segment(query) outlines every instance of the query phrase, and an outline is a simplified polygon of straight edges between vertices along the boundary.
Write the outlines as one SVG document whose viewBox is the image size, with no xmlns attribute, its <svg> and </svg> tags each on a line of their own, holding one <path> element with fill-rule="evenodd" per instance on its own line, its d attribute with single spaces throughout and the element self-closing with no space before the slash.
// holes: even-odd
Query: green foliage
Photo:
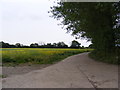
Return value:
<svg viewBox="0 0 120 90">
<path fill-rule="evenodd" d="M 5 48 L 1 51 L 2 55 L 2 61 L 3 65 L 16 65 L 24 63 L 28 63 L 41 64 L 51 64 L 64 59 L 65 58 L 69 56 L 81 53 L 93 50 L 91 49 L 56 49 L 48 48 L 50 49 L 44 48 L 28 48 L 30 49 L 26 48 Z"/>
<path fill-rule="evenodd" d="M 8 76 L 4 75 L 0 75 L 0 78 L 6 78 Z"/>
<path fill-rule="evenodd" d="M 104 52 L 100 52 L 95 50 L 93 51 L 88 55 L 95 60 L 105 62 L 105 63 L 116 64 L 118 65 L 119 64 L 118 59 L 119 58 L 117 58 L 115 53 L 106 53 L 103 51 Z"/>
<path fill-rule="evenodd" d="M 73 48 L 79 48 L 81 44 L 77 41 L 73 40 L 70 47 Z"/>
<path fill-rule="evenodd" d="M 120 3 L 118 2 L 93 2 L 60 2 L 58 6 L 53 6 L 51 11 L 53 15 L 53 17 L 57 19 L 61 19 L 62 17 L 63 21 L 61 23 L 65 26 L 68 32 L 72 31 L 72 34 L 77 36 L 78 38 L 79 36 L 89 39 L 87 40 L 91 40 L 94 46 L 94 49 L 98 52 L 102 54 L 103 53 L 105 53 L 106 54 L 102 56 L 106 58 L 111 54 L 107 54 L 110 53 L 115 53 L 116 46 L 117 42 L 120 46 L 120 30 L 119 26 L 116 26 L 118 22 L 117 20 L 120 18 L 118 15 L 120 12 Z M 98 56 L 100 58 L 98 53 L 97 57 Z"/>
</svg>

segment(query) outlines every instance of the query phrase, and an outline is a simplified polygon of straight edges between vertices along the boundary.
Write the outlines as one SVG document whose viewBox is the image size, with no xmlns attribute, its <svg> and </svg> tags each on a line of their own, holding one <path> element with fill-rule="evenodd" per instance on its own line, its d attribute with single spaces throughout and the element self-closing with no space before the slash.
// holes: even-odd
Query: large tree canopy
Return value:
<svg viewBox="0 0 120 90">
<path fill-rule="evenodd" d="M 118 22 L 119 17 L 118 15 L 120 12 L 120 3 L 108 2 L 72 2 L 61 2 L 57 3 L 60 5 L 56 6 L 53 6 L 51 11 L 53 15 L 54 18 L 59 19 L 63 18 L 62 24 L 66 26 L 67 31 L 72 31 L 72 34 L 75 35 L 88 38 L 88 40 L 91 40 L 94 46 L 95 50 L 106 54 L 110 53 L 114 53 L 115 51 L 115 49 L 116 43 L 120 44 L 120 31 L 119 26 L 116 26 L 116 25 Z"/>
</svg>

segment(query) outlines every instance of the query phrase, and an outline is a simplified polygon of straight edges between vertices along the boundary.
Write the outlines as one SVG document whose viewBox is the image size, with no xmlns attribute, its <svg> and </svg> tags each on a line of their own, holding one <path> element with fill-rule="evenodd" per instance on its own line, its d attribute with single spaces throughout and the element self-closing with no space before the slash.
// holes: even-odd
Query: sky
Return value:
<svg viewBox="0 0 120 90">
<path fill-rule="evenodd" d="M 57 4 L 53 3 L 53 0 L 0 0 L 0 31 L 1 29 L 0 37 L 0 41 L 4 41 L 4 42 L 12 44 L 19 43 L 26 45 L 28 45 L 32 43 L 38 43 L 42 42 L 47 43 L 55 43 L 63 41 L 64 42 L 69 45 L 70 45 L 71 41 L 76 39 L 73 37 L 70 33 L 66 33 L 67 31 L 61 28 L 62 26 L 57 25 L 61 22 L 55 19 L 50 17 L 51 14 L 47 12 L 50 11 L 50 10 L 51 5 L 52 6 Z M 81 46 L 90 46 L 88 45 L 92 43 L 85 40 L 77 39 L 78 42 L 81 43 Z"/>
</svg>

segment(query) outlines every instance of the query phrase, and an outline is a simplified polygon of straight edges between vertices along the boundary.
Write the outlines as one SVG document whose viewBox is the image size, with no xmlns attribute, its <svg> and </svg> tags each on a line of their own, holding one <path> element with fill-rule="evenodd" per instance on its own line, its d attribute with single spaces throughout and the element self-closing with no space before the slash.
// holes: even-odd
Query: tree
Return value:
<svg viewBox="0 0 120 90">
<path fill-rule="evenodd" d="M 90 44 L 88 48 L 94 48 L 94 45 L 92 44 Z"/>
<path fill-rule="evenodd" d="M 118 22 L 117 20 L 119 19 L 118 15 L 120 12 L 120 3 L 116 2 L 108 2 L 110 3 L 104 2 L 96 2 L 92 3 L 88 2 L 85 3 L 81 2 L 60 2 L 58 6 L 53 6 L 51 11 L 53 15 L 54 18 L 58 19 L 58 20 L 62 18 L 63 19 L 62 24 L 65 25 L 68 32 L 72 31 L 73 36 L 74 35 L 83 37 L 89 39 L 87 40 L 91 40 L 94 45 L 94 52 L 98 52 L 99 53 L 98 56 L 102 55 L 105 57 L 106 57 L 111 54 L 111 55 L 115 53 L 115 50 L 116 42 L 119 43 L 120 37 L 117 37 L 120 35 L 120 31 L 119 27 L 113 28 Z"/>
<path fill-rule="evenodd" d="M 53 43 L 53 47 L 56 48 L 57 47 L 57 43 Z"/>
<path fill-rule="evenodd" d="M 10 44 L 8 43 L 6 43 L 2 41 L 1 43 L 0 41 L 0 47 L 3 48 L 9 48 L 10 46 Z"/>
<path fill-rule="evenodd" d="M 52 48 L 54 46 L 50 43 L 47 43 L 46 47 L 48 48 Z"/>
<path fill-rule="evenodd" d="M 84 49 L 88 47 L 86 47 L 82 46 L 79 48 Z"/>
<path fill-rule="evenodd" d="M 33 48 L 38 48 L 39 44 L 38 46 L 38 43 L 34 43 L 30 44 L 30 47 Z"/>
<path fill-rule="evenodd" d="M 8 44 L 10 43 L 6 43 L 2 41 L 0 43 L 0 47 L 3 48 L 16 48 L 16 46 L 14 45 Z"/>
<path fill-rule="evenodd" d="M 69 46 L 67 45 L 63 42 L 58 42 L 57 45 L 58 48 L 67 48 Z"/>
<path fill-rule="evenodd" d="M 70 47 L 73 48 L 80 48 L 80 44 L 81 45 L 78 41 L 73 40 Z"/>
<path fill-rule="evenodd" d="M 18 48 L 21 48 L 23 45 L 19 43 L 17 43 L 14 45 Z"/>
</svg>

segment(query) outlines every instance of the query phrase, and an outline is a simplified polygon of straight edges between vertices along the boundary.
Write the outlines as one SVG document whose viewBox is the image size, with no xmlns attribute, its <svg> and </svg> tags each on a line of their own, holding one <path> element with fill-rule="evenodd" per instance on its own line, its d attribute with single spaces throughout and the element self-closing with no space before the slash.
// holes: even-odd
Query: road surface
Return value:
<svg viewBox="0 0 120 90">
<path fill-rule="evenodd" d="M 9 77 L 3 79 L 2 82 L 2 87 L 5 88 L 118 88 L 118 66 L 116 65 L 107 64 L 95 61 L 94 60 L 89 58 L 88 55 L 88 53 L 83 53 L 77 55 L 71 56 L 58 63 L 47 67 L 39 70 L 35 70 L 28 73 L 17 75 L 13 75 Z"/>
</svg>

